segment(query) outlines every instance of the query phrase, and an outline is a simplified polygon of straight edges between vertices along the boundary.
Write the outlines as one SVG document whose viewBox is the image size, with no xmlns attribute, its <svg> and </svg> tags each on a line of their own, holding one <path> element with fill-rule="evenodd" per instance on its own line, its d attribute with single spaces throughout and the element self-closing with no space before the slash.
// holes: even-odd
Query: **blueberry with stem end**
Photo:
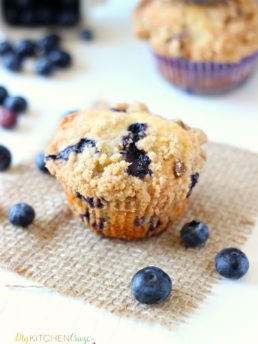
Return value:
<svg viewBox="0 0 258 344">
<path fill-rule="evenodd" d="M 182 240 L 185 244 L 186 246 L 191 247 L 197 247 L 203 244 L 208 240 L 209 234 L 209 230 L 208 226 L 204 223 L 200 221 L 195 221 L 195 220 L 191 222 L 184 225 L 181 230 L 180 235 Z"/>
<path fill-rule="evenodd" d="M 215 260 L 215 266 L 217 271 L 221 276 L 232 279 L 238 279 L 244 276 L 247 272 L 249 268 L 249 261 L 245 253 L 240 250 L 236 248 L 227 248 L 222 250 L 216 255 Z"/>
<path fill-rule="evenodd" d="M 172 288 L 172 282 L 170 277 L 164 271 L 156 267 L 150 266 L 142 269 L 137 272 L 133 277 L 131 281 L 131 290 L 132 294 L 140 303 L 149 304 L 153 304 L 161 302 L 166 300 L 169 296 L 171 292 Z"/>
</svg>

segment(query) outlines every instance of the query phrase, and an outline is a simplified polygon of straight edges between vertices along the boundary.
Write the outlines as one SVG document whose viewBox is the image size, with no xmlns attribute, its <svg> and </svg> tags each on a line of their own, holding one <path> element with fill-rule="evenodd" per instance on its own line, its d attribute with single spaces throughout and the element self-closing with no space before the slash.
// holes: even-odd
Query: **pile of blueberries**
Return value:
<svg viewBox="0 0 258 344">
<path fill-rule="evenodd" d="M 72 27 L 78 24 L 80 20 L 80 0 L 44 0 L 43 2 L 36 0 L 2 0 L 3 16 L 7 22 L 12 25 L 19 26 L 35 27 L 48 25 L 55 25 L 63 27 Z"/>
<path fill-rule="evenodd" d="M 47 76 L 51 76 L 56 70 L 60 69 L 64 69 L 70 67 L 72 63 L 72 57 L 68 52 L 61 49 L 61 37 L 56 34 L 51 34 L 46 36 L 45 36 L 37 41 L 27 39 L 23 39 L 18 41 L 14 44 L 8 40 L 4 40 L 0 42 L 0 56 L 3 60 L 3 64 L 5 68 L 13 72 L 21 72 L 24 65 L 24 61 L 28 58 L 35 58 L 36 60 L 35 72 L 40 75 Z"/>
<path fill-rule="evenodd" d="M 171 293 L 172 289 L 172 281 L 169 275 L 160 268 L 152 266 L 148 266 L 138 271 L 133 277 L 131 281 L 131 290 L 132 294 L 140 303 L 149 304 L 159 303 L 165 301 Z M 246 255 L 240 250 L 236 248 L 227 248 L 222 250 L 215 256 L 215 269 L 221 276 L 232 279 L 238 279 L 244 276 L 247 272 L 249 268 L 249 261 Z M 181 230 L 180 235 L 182 243 L 189 248 L 196 248 L 204 245 L 209 237 L 209 227 L 203 222 L 195 220 L 184 225 Z M 11 207 L 8 214 L 9 222 L 16 226 L 26 227 L 33 223 L 36 214 L 33 208 L 29 205 L 25 203 L 18 203 Z M 0 144 L 0 172 L 8 170 L 11 164 L 11 152 L 5 147 Z M 44 173 L 49 174 L 44 162 L 44 154 L 40 153 L 36 158 L 35 162 L 38 169 Z"/>
<path fill-rule="evenodd" d="M 9 94 L 5 87 L 1 86 L 0 87 L 0 126 L 5 129 L 11 129 L 15 127 L 17 123 L 18 115 L 21 113 L 25 112 L 28 108 L 28 104 L 25 98 L 24 98 L 20 96 L 13 96 L 9 95 Z"/>
</svg>

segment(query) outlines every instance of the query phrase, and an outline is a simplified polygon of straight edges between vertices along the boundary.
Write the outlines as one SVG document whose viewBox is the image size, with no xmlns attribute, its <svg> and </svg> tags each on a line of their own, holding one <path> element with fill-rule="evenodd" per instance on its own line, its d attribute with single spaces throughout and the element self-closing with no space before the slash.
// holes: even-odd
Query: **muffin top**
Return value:
<svg viewBox="0 0 258 344">
<path fill-rule="evenodd" d="M 46 164 L 48 169 L 62 184 L 70 193 L 97 197 L 108 202 L 117 202 L 135 200 L 135 198 L 142 199 L 145 203 L 154 198 L 158 199 L 161 193 L 169 193 L 177 200 L 185 200 L 190 191 L 191 185 L 195 182 L 194 177 L 200 172 L 205 160 L 205 155 L 201 148 L 202 144 L 206 142 L 206 136 L 200 129 L 192 129 L 180 121 L 171 121 L 150 113 L 144 104 L 121 104 L 109 110 L 88 110 L 74 113 L 63 118 L 57 131 L 46 151 Z"/>
<path fill-rule="evenodd" d="M 150 41 L 151 46 L 156 53 L 168 57 L 181 57 L 195 61 L 230 62 L 238 62 L 242 58 L 255 52 L 258 50 L 258 2 L 255 0 L 220 0 L 199 4 L 181 0 L 142 0 L 134 11 L 134 30 L 137 36 Z"/>
</svg>

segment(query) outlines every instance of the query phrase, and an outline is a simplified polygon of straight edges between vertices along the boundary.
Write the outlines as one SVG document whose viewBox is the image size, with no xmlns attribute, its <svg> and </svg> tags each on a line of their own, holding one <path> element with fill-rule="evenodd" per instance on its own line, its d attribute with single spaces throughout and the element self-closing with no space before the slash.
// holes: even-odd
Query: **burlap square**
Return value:
<svg viewBox="0 0 258 344">
<path fill-rule="evenodd" d="M 183 217 L 166 232 L 158 237 L 143 241 L 125 242 L 120 240 L 106 239 L 92 233 L 77 222 L 68 209 L 62 190 L 54 178 L 41 174 L 32 162 L 14 167 L 9 171 L 0 175 L 0 265 L 50 288 L 54 288 L 63 293 L 81 298 L 87 302 L 123 316 L 129 316 L 157 322 L 170 327 L 185 319 L 205 298 L 218 277 L 214 270 L 214 257 L 219 249 L 229 246 L 241 246 L 254 226 L 258 211 L 258 156 L 250 152 L 219 144 L 209 144 L 207 148 L 208 154 L 208 161 L 199 183 L 192 195 L 191 204 Z M 141 305 L 131 297 L 129 286 L 133 274 L 139 269 L 148 265 L 155 265 L 165 270 L 173 279 L 173 290 L 171 298 L 163 304 L 152 306 Z M 211 236 L 207 244 L 199 249 L 186 249 L 179 241 L 179 231 L 183 224 L 191 219 L 201 219 L 210 226 Z M 13 227 L 6 218 L 8 210 L 15 202 L 29 202 L 35 208 L 37 216 L 34 224 L 25 230 Z"/>
</svg>

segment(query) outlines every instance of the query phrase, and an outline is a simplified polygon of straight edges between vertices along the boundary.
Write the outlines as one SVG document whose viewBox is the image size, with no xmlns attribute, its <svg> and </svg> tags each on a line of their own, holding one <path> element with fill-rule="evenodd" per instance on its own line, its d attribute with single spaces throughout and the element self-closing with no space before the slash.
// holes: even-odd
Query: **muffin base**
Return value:
<svg viewBox="0 0 258 344">
<path fill-rule="evenodd" d="M 154 56 L 159 70 L 163 77 L 169 81 L 174 85 L 189 93 L 206 94 L 221 94 L 233 90 L 245 82 L 249 78 L 256 68 L 258 63 L 258 52 L 243 58 L 240 62 L 234 63 L 195 62 L 182 58 L 171 58 L 162 56 L 154 53 Z"/>
<path fill-rule="evenodd" d="M 91 206 L 84 200 L 70 192 L 69 190 L 65 189 L 65 193 L 68 201 L 68 205 L 74 214 L 84 226 L 89 228 L 96 233 L 107 237 L 123 239 L 129 240 L 146 238 L 158 235 L 159 234 L 169 228 L 169 225 L 176 221 L 181 215 L 189 202 L 187 199 L 172 206 L 164 211 L 158 213 L 148 208 L 145 213 L 130 212 L 126 212 L 110 209 L 107 203 L 100 207 L 95 207 Z M 97 204 L 97 198 L 94 203 Z"/>
</svg>

